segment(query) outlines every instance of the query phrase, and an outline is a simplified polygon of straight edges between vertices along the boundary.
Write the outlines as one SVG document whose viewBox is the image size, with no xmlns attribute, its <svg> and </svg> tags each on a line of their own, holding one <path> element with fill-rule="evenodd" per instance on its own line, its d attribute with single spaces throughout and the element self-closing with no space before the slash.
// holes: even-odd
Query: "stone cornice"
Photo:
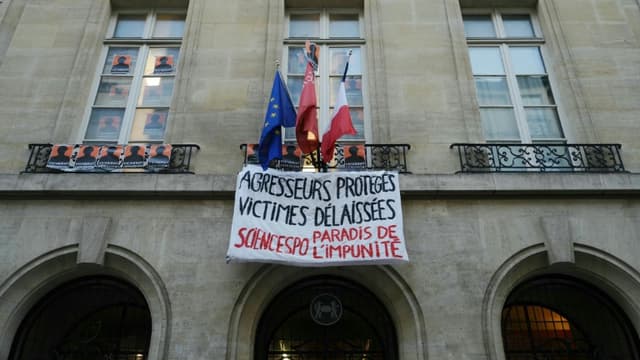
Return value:
<svg viewBox="0 0 640 360">
<path fill-rule="evenodd" d="M 0 174 L 0 199 L 23 199 L 36 200 L 59 199 L 98 199 L 102 200 L 119 199 L 145 199 L 154 200 L 177 199 L 233 199 L 236 175 L 152 174 L 52 174 Z M 584 174 L 548 173 L 506 174 L 493 173 L 489 174 L 404 174 L 400 176 L 401 193 L 404 199 L 458 198 L 481 197 L 489 198 L 498 197 L 507 198 L 528 196 L 533 197 L 614 197 L 630 198 L 640 196 L 640 174 L 625 173 L 609 174 Z"/>
</svg>

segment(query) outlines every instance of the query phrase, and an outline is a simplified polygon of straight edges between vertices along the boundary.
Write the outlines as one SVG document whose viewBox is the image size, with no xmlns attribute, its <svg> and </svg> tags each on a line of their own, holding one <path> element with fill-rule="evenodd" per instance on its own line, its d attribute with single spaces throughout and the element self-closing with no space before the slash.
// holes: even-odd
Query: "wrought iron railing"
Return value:
<svg viewBox="0 0 640 360">
<path fill-rule="evenodd" d="M 461 167 L 462 173 L 484 172 L 601 172 L 605 173 L 616 172 L 626 172 L 620 154 L 621 144 L 530 144 L 514 143 L 484 144 L 454 143 L 449 148 L 457 148 Z"/>
<path fill-rule="evenodd" d="M 167 173 L 193 173 L 190 169 L 192 156 L 195 151 L 200 149 L 199 145 L 195 144 L 171 144 L 171 154 L 168 162 L 168 166 L 163 168 L 153 168 L 146 165 L 143 165 L 138 168 L 100 168 L 96 167 L 90 168 L 76 169 L 70 168 L 69 170 L 75 172 L 90 172 L 94 173 L 98 172 L 102 173 L 119 172 L 123 170 L 133 172 L 137 171 L 142 172 Z M 46 143 L 36 143 L 28 145 L 30 152 L 29 158 L 23 173 L 52 173 L 67 172 L 62 170 L 53 168 L 47 166 L 54 144 Z"/>
<path fill-rule="evenodd" d="M 346 171 L 379 170 L 397 171 L 401 173 L 409 173 L 407 162 L 407 152 L 412 147 L 408 144 L 337 144 L 333 160 L 326 165 L 320 160 L 317 153 L 301 155 L 295 145 L 284 145 L 285 148 L 290 147 L 294 149 L 288 158 L 286 149 L 282 160 L 273 160 L 269 167 L 281 170 L 292 171 L 314 170 L 321 171 Z M 241 144 L 240 148 L 244 153 L 244 165 L 251 164 L 258 164 L 257 151 L 257 144 Z"/>
</svg>

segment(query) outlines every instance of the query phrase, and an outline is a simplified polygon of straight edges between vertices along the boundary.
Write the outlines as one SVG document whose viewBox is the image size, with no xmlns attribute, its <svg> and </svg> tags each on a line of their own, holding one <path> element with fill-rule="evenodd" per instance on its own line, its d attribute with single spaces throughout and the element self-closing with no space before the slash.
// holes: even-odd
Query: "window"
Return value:
<svg viewBox="0 0 640 360">
<path fill-rule="evenodd" d="M 143 294 L 132 285 L 115 278 L 98 276 L 78 279 L 64 284 L 45 295 L 29 312 L 20 327 L 14 340 L 9 358 L 13 360 L 30 359 L 128 359 L 147 360 L 151 335 L 151 314 Z"/>
<path fill-rule="evenodd" d="M 358 284 L 339 278 L 323 276 L 304 280 L 284 290 L 274 298 L 265 310 L 258 324 L 256 335 L 254 359 L 279 360 L 346 359 L 391 360 L 398 359 L 396 334 L 395 327 L 384 305 L 369 291 Z"/>
<path fill-rule="evenodd" d="M 592 359 L 591 355 L 595 350 L 593 345 L 578 328 L 562 315 L 548 308 L 542 306 L 526 304 L 527 305 L 511 305 L 503 310 L 502 316 L 505 350 L 508 359 L 528 359 L 537 356 L 547 359 L 563 359 L 569 356 L 573 359 Z"/>
<path fill-rule="evenodd" d="M 177 66 L 180 59 L 180 46 L 184 30 L 185 13 L 152 11 L 147 13 L 120 13 L 113 16 L 108 36 L 105 40 L 104 61 L 99 71 L 99 77 L 96 81 L 97 85 L 88 116 L 86 128 L 83 138 L 84 143 L 110 144 L 162 142 L 164 138 L 174 86 Z"/>
<path fill-rule="evenodd" d="M 502 312 L 502 336 L 506 360 L 527 360 L 538 359 L 559 360 L 638 359 L 638 337 L 629 320 L 619 307 L 607 295 L 591 285 L 571 277 L 555 275 L 531 279 L 516 287 L 508 297 Z"/>
<path fill-rule="evenodd" d="M 503 11 L 465 14 L 463 18 L 470 59 L 485 138 L 490 141 L 525 142 L 563 142 L 565 138 L 560 121 L 548 74 L 543 60 L 542 47 L 544 41 L 536 24 L 534 14 L 524 13 L 511 13 Z"/>
<path fill-rule="evenodd" d="M 344 71 L 345 63 L 349 50 L 353 51 L 349 64 L 348 75 L 345 82 L 346 93 L 352 119 L 357 134 L 341 137 L 342 142 L 365 142 L 365 119 L 366 115 L 365 102 L 363 58 L 365 41 L 363 37 L 361 11 L 344 9 L 336 10 L 323 9 L 314 11 L 291 11 L 287 13 L 286 34 L 284 42 L 284 67 L 287 83 L 294 105 L 298 105 L 303 83 L 306 61 L 304 57 L 304 42 L 309 39 L 320 47 L 320 53 L 316 75 L 316 87 L 320 137 L 332 116 L 338 87 Z M 287 127 L 285 134 L 285 141 L 295 141 L 295 130 Z"/>
</svg>

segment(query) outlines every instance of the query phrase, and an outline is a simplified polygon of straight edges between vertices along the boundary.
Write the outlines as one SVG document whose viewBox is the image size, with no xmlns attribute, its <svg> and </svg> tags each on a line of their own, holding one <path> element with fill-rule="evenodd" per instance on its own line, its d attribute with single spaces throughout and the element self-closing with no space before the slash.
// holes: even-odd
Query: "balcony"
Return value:
<svg viewBox="0 0 640 360">
<path fill-rule="evenodd" d="M 572 172 L 607 173 L 626 172 L 620 154 L 621 144 L 531 144 L 513 143 L 485 144 L 453 143 L 450 148 L 457 148 L 462 173 L 499 172 Z"/>
<path fill-rule="evenodd" d="M 121 145 L 57 145 L 46 143 L 29 144 L 30 155 L 23 173 L 63 173 L 67 172 L 80 173 L 145 173 L 193 173 L 190 169 L 191 159 L 194 151 L 201 149 L 197 144 L 143 144 Z M 110 162 L 103 161 L 102 153 L 112 155 L 115 150 L 115 161 Z M 53 161 L 52 150 L 56 149 L 56 156 L 60 155 L 61 160 Z M 140 154 L 136 159 L 132 156 L 126 155 L 135 147 L 134 155 Z M 162 155 L 166 150 L 168 157 Z M 60 151 L 60 147 L 64 147 L 64 151 Z"/>
<path fill-rule="evenodd" d="M 409 173 L 407 163 L 407 153 L 410 148 L 410 144 L 337 144 L 333 160 L 328 164 L 322 163 L 316 153 L 303 155 L 298 147 L 294 144 L 283 144 L 283 159 L 271 161 L 270 168 L 286 171 L 317 171 L 321 172 L 332 171 L 352 171 L 375 170 L 397 171 L 401 173 Z M 241 144 L 240 148 L 244 153 L 244 165 L 253 164 L 258 164 L 257 152 L 257 144 Z"/>
</svg>

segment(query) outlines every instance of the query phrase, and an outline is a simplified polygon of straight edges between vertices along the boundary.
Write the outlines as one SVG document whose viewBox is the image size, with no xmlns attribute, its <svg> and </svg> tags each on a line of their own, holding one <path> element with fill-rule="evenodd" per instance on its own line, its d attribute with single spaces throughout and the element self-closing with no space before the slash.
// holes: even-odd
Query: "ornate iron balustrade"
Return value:
<svg viewBox="0 0 640 360">
<path fill-rule="evenodd" d="M 380 170 L 397 171 L 401 173 L 409 173 L 406 156 L 411 147 L 409 144 L 337 144 L 333 159 L 329 164 L 325 164 L 320 161 L 317 153 L 291 156 L 294 161 L 287 159 L 286 150 L 282 160 L 275 160 L 270 164 L 271 168 L 288 171 L 303 171 L 307 169 L 321 171 L 347 171 Z M 259 164 L 256 154 L 257 144 L 241 144 L 240 148 L 244 153 L 244 165 L 251 164 Z M 295 144 L 284 144 L 284 148 L 291 147 L 296 148 Z"/>
<path fill-rule="evenodd" d="M 461 172 L 465 173 L 482 172 L 524 172 L 528 171 L 547 172 L 626 172 L 620 154 L 621 144 L 530 144 L 514 143 L 484 144 L 454 143 L 449 148 L 457 148 L 461 167 Z"/>
<path fill-rule="evenodd" d="M 120 168 L 108 169 L 97 168 L 78 170 L 73 171 L 76 172 L 107 173 L 114 172 L 118 172 L 123 170 L 130 171 L 134 171 L 139 170 L 143 172 L 164 173 L 193 173 L 190 169 L 191 159 L 194 151 L 200 149 L 199 145 L 195 144 L 171 144 L 171 152 L 168 167 L 164 168 L 149 168 L 145 166 L 138 168 L 130 168 L 124 169 Z M 54 144 L 46 143 L 35 143 L 28 145 L 30 152 L 28 161 L 23 173 L 59 173 L 65 171 L 47 167 L 47 163 L 49 159 Z"/>
</svg>

